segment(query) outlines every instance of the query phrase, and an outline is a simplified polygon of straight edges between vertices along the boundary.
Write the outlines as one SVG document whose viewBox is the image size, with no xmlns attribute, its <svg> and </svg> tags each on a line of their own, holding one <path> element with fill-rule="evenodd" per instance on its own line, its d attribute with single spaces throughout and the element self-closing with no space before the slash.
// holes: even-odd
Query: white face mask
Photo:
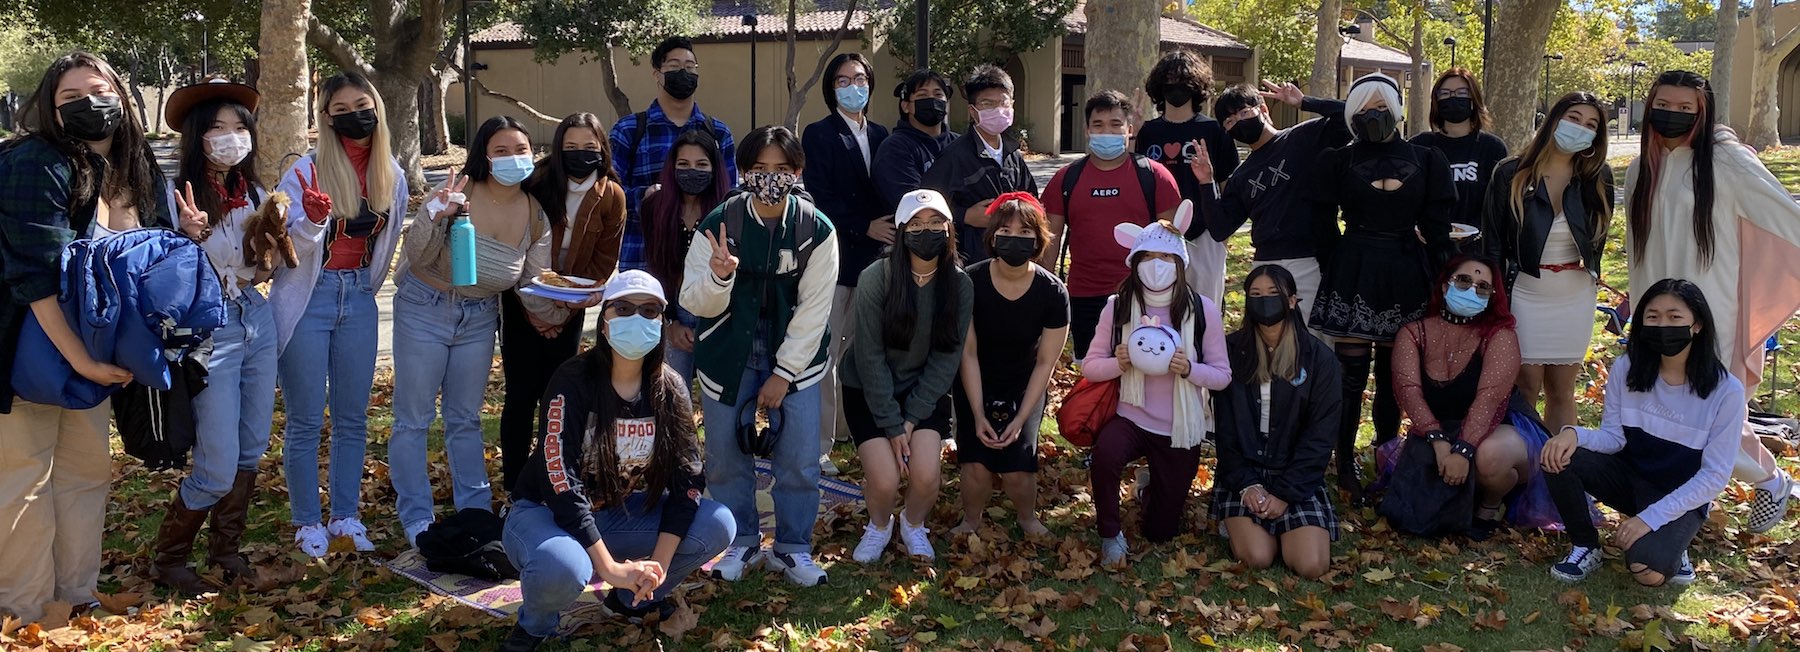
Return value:
<svg viewBox="0 0 1800 652">
<path fill-rule="evenodd" d="M 209 146 L 208 157 L 213 163 L 227 167 L 235 166 L 244 160 L 252 150 L 252 142 L 248 133 L 234 132 L 205 136 L 205 143 Z"/>
<path fill-rule="evenodd" d="M 1177 266 L 1174 262 L 1166 260 L 1157 259 L 1146 261 L 1139 264 L 1136 271 L 1139 279 L 1147 290 L 1155 292 L 1162 292 L 1172 287 L 1176 279 Z"/>
</svg>

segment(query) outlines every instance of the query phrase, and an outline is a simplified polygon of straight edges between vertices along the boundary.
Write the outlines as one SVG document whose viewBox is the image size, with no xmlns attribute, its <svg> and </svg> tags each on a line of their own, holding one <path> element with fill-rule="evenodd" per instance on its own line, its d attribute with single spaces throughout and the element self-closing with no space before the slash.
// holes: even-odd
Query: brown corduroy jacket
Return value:
<svg viewBox="0 0 1800 652">
<path fill-rule="evenodd" d="M 551 246 L 553 266 L 556 272 L 603 282 L 613 274 L 617 265 L 626 218 L 626 204 L 623 191 L 616 182 L 604 179 L 588 190 L 575 213 L 561 225 L 553 225 Z M 563 256 L 562 246 L 565 230 L 571 228 L 576 229 L 570 243 L 568 257 Z"/>
</svg>

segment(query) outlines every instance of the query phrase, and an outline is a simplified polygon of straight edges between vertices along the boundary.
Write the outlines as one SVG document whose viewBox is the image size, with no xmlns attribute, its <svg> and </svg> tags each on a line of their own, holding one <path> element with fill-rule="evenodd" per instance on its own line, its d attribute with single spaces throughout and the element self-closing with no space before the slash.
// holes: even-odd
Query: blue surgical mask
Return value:
<svg viewBox="0 0 1800 652">
<path fill-rule="evenodd" d="M 1446 308 L 1451 314 L 1464 318 L 1472 318 L 1482 313 L 1488 307 L 1489 299 L 1480 297 L 1473 286 L 1467 289 L 1458 289 L 1454 284 L 1450 284 L 1445 294 Z"/>
<path fill-rule="evenodd" d="M 491 173 L 495 180 L 506 186 L 514 186 L 524 181 L 534 170 L 534 162 L 530 155 L 512 155 L 514 156 L 493 157 L 489 159 Z"/>
<path fill-rule="evenodd" d="M 634 314 L 622 317 L 614 317 L 607 320 L 607 340 L 615 352 L 628 359 L 635 360 L 642 359 L 662 341 L 661 320 L 653 320 Z"/>
<path fill-rule="evenodd" d="M 853 113 L 862 111 L 867 105 L 870 96 L 868 87 L 852 85 L 835 89 L 835 95 L 840 108 Z"/>
<path fill-rule="evenodd" d="M 1553 135 L 1557 146 L 1563 153 L 1574 154 L 1587 150 L 1593 144 L 1596 134 L 1594 130 L 1567 120 L 1559 120 Z"/>
<path fill-rule="evenodd" d="M 1122 134 L 1089 134 L 1088 139 L 1089 150 L 1092 154 L 1104 160 L 1113 160 L 1123 155 L 1126 149 L 1126 136 Z"/>
</svg>

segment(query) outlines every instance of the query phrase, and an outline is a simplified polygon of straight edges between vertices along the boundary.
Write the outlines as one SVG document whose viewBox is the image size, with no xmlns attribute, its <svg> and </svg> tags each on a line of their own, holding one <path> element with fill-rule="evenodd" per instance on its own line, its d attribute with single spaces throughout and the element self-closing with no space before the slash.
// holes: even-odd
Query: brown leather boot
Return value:
<svg viewBox="0 0 1800 652">
<path fill-rule="evenodd" d="M 211 523 L 209 533 L 209 563 L 223 570 L 227 582 L 247 584 L 253 584 L 257 576 L 254 569 L 240 552 L 242 539 L 247 527 L 247 513 L 254 493 L 258 475 L 256 471 L 238 471 L 231 490 L 214 505 L 211 511 Z"/>
<path fill-rule="evenodd" d="M 169 504 L 168 511 L 160 525 L 154 545 L 154 568 L 153 577 L 157 583 L 184 595 L 197 595 L 214 589 L 189 566 L 189 557 L 193 549 L 196 534 L 206 520 L 209 510 L 190 510 L 186 506 L 178 489 Z"/>
</svg>

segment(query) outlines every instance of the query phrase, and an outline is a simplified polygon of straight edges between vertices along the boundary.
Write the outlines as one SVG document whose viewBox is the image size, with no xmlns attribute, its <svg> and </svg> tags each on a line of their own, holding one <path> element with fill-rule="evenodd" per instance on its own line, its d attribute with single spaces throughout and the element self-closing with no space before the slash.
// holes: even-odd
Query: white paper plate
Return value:
<svg viewBox="0 0 1800 652">
<path fill-rule="evenodd" d="M 1480 235 L 1480 229 L 1470 225 L 1459 223 L 1452 223 L 1452 228 L 1449 236 L 1454 240 L 1461 240 L 1471 238 Z"/>
<path fill-rule="evenodd" d="M 575 276 L 563 275 L 563 278 L 575 283 L 594 286 L 592 287 L 563 287 L 544 283 L 538 278 L 532 278 L 531 284 L 548 289 L 555 292 L 587 295 L 604 292 L 604 285 L 597 283 L 593 280 Z"/>
</svg>

